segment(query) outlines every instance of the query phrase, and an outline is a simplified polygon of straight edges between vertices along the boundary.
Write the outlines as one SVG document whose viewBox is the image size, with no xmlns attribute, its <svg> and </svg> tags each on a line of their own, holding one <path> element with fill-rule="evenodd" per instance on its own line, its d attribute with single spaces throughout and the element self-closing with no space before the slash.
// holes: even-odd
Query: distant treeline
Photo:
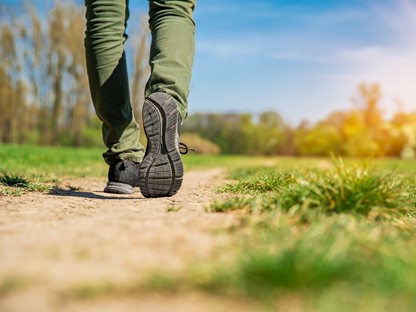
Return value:
<svg viewBox="0 0 416 312">
<path fill-rule="evenodd" d="M 11 14 L 8 7 L 0 7 L 0 143 L 81 146 L 102 146 L 101 125 L 93 110 L 90 97 L 86 70 L 83 44 L 85 24 L 84 7 L 67 1 L 57 2 L 49 12 L 39 12 L 35 7 L 19 8 L 19 14 Z M 297 126 L 290 125 L 275 111 L 264 112 L 258 115 L 244 114 L 209 114 L 199 113 L 191 115 L 186 119 L 182 132 L 184 142 L 202 152 L 259 155 L 306 155 L 325 156 L 332 154 L 350 156 L 386 156 L 414 158 L 416 149 L 416 114 L 397 112 L 390 120 L 384 117 L 379 106 L 382 94 L 379 84 L 360 84 L 351 109 L 332 113 L 319 122 L 313 123 L 306 121 Z M 148 50 L 149 40 L 146 16 L 131 33 L 127 48 L 133 110 L 138 121 L 141 122 L 141 105 L 143 101 L 143 89 L 149 73 L 148 62 Z"/>
<path fill-rule="evenodd" d="M 333 112 L 317 123 L 303 122 L 297 127 L 293 127 L 284 121 L 282 117 L 276 112 L 265 112 L 255 118 L 249 114 L 194 114 L 187 119 L 184 126 L 184 131 L 196 133 L 218 145 L 223 153 L 263 155 L 327 156 L 331 154 L 349 156 L 368 157 L 395 157 L 414 158 L 416 150 L 416 113 L 397 112 L 391 119 L 385 119 L 379 106 L 381 95 L 380 85 L 376 84 L 359 84 L 352 109 Z"/>
</svg>

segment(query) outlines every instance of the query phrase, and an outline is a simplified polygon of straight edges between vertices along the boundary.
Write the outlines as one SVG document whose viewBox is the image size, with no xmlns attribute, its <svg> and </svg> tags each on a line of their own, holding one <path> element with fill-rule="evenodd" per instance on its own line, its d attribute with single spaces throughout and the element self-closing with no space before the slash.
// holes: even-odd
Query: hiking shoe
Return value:
<svg viewBox="0 0 416 312">
<path fill-rule="evenodd" d="M 138 183 L 138 177 L 139 173 L 140 163 L 136 163 L 131 161 L 126 160 L 122 160 L 117 163 L 110 166 L 108 174 L 108 181 L 107 185 L 103 191 L 108 193 L 125 194 L 132 194 L 134 191 L 134 187 L 136 187 Z"/>
<path fill-rule="evenodd" d="M 182 184 L 184 171 L 179 149 L 179 140 L 181 120 L 180 114 L 177 108 L 177 104 L 175 99 L 166 93 L 162 92 L 155 92 L 146 98 L 143 107 L 143 120 L 144 130 L 148 140 L 145 156 L 141 164 L 139 172 L 139 185 L 141 193 L 146 197 L 160 197 L 171 196 L 177 193 Z"/>
</svg>

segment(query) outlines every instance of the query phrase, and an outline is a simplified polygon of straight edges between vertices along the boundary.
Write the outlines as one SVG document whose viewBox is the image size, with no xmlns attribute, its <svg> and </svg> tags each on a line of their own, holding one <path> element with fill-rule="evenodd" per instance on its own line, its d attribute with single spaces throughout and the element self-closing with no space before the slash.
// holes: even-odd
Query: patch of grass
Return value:
<svg viewBox="0 0 416 312">
<path fill-rule="evenodd" d="M 58 147 L 48 147 L 17 145 L 2 145 L 0 149 L 0 170 L 12 170 L 19 173 L 32 180 L 43 182 L 55 182 L 67 176 L 78 177 L 91 176 L 95 177 L 100 176 L 105 177 L 107 173 L 107 166 L 103 161 L 101 155 L 104 150 L 97 148 L 80 148 Z"/>
<path fill-rule="evenodd" d="M 251 207 L 251 203 L 250 200 L 242 197 L 234 197 L 229 199 L 221 201 L 215 201 L 210 204 L 206 209 L 207 212 L 226 212 L 231 211 L 242 210 L 248 207 L 248 206 Z"/>
<path fill-rule="evenodd" d="M 273 228 L 256 228 L 253 236 L 247 240 L 238 260 L 224 270 L 218 271 L 221 276 L 213 276 L 209 282 L 216 286 L 216 290 L 222 292 L 247 295 L 262 299 L 272 298 L 287 291 L 309 294 L 318 299 L 330 291 L 345 289 L 344 295 L 337 291 L 336 297 L 329 297 L 327 301 L 349 301 L 351 293 L 364 299 L 367 294 L 377 294 L 377 297 L 401 297 L 416 306 L 416 300 L 413 295 L 416 290 L 416 282 L 409 272 L 416 272 L 416 251 L 410 248 L 416 241 L 414 227 L 410 232 L 403 232 L 401 228 L 387 223 L 376 226 L 366 220 L 358 220 L 351 216 L 333 216 L 327 219 L 322 219 L 308 227 L 290 226 L 290 218 L 281 215 Z M 318 300 L 314 299 L 312 305 L 319 304 Z"/>
<path fill-rule="evenodd" d="M 400 311 L 416 311 L 416 281 L 413 277 L 416 273 L 416 222 L 414 216 L 416 212 L 416 180 L 412 172 L 393 171 L 362 163 L 333 159 L 331 167 L 285 170 L 277 168 L 255 168 L 239 170 L 234 176 L 240 180 L 225 186 L 222 190 L 234 194 L 233 198 L 212 204 L 207 211 L 225 212 L 238 210 L 243 219 L 239 227 L 233 228 L 233 245 L 240 244 L 240 250 L 232 261 L 225 263 L 218 262 L 211 264 L 210 275 L 206 274 L 206 264 L 201 265 L 200 273 L 184 273 L 186 281 L 195 288 L 221 295 L 237 297 L 251 297 L 276 309 L 285 303 L 288 293 L 302 302 L 302 310 L 323 311 L 333 311 L 342 306 L 342 311 L 384 311 L 396 309 L 400 306 Z M 184 280 L 182 275 L 177 281 Z M 283 185 L 274 187 L 274 183 Z M 284 180 L 285 174 L 290 178 Z"/>
<path fill-rule="evenodd" d="M 94 299 L 99 298 L 110 295 L 115 295 L 123 292 L 119 285 L 115 283 L 106 281 L 99 282 L 94 282 L 84 283 L 77 285 L 73 286 L 70 290 L 66 295 L 72 298 L 84 300 L 89 299 Z"/>
<path fill-rule="evenodd" d="M 409 208 L 410 203 L 409 198 L 406 193 L 406 187 L 402 181 L 395 179 L 393 174 L 380 174 L 366 167 L 345 167 L 341 164 L 335 164 L 335 170 L 319 172 L 311 172 L 307 175 L 303 177 L 299 176 L 296 183 L 289 189 L 276 196 L 273 200 L 275 204 L 287 209 L 295 206 L 313 208 L 321 208 L 328 211 L 339 212 L 344 212 L 349 211 L 363 214 L 367 214 L 374 208 L 389 208 L 404 209 Z"/>
<path fill-rule="evenodd" d="M 416 281 L 414 277 L 416 270 L 416 250 L 412 247 L 416 242 L 416 224 L 410 219 L 403 219 L 404 223 L 382 222 L 374 223 L 373 219 L 357 218 L 353 215 L 343 214 L 328 216 L 321 215 L 316 218 L 315 222 L 307 226 L 298 223 L 298 217 L 284 213 L 271 215 L 248 228 L 234 238 L 234 243 L 239 242 L 241 246 L 233 261 L 212 261 L 195 265 L 190 269 L 175 276 L 158 274 L 141 288 L 157 290 L 176 291 L 186 289 L 195 289 L 213 294 L 235 298 L 252 298 L 277 309 L 287 297 L 288 293 L 301 299 L 306 311 L 335 311 L 342 303 L 343 311 L 376 311 L 395 308 L 400 301 L 401 311 L 413 311 L 416 306 Z M 152 279 L 161 283 L 151 283 Z M 368 298 L 373 300 L 370 304 Z"/>
<path fill-rule="evenodd" d="M 170 205 L 166 208 L 166 212 L 176 212 L 180 211 L 183 207 L 181 206 Z"/>
<path fill-rule="evenodd" d="M 0 152 L 0 170 L 13 170 L 13 172 L 18 172 L 34 181 L 58 183 L 64 178 L 69 177 L 96 177 L 105 178 L 107 175 L 108 167 L 102 157 L 102 153 L 105 152 L 105 147 L 101 148 L 82 148 L 60 147 L 28 146 L 29 145 L 1 145 Z M 235 168 L 243 166 L 257 166 L 265 162 L 275 163 L 278 158 L 255 157 L 228 155 L 209 155 L 189 154 L 182 157 L 186 171 L 198 169 L 206 169 L 214 167 Z"/>
<path fill-rule="evenodd" d="M 249 178 L 245 178 L 241 179 L 236 183 L 231 183 L 221 187 L 217 190 L 220 192 L 223 192 L 245 194 L 254 194 L 272 192 L 279 192 L 286 189 L 293 183 L 295 179 L 293 175 L 289 173 L 284 172 L 262 171 L 262 172 L 254 174 Z"/>
<path fill-rule="evenodd" d="M 140 294 L 147 290 L 151 291 L 160 290 L 173 291 L 177 289 L 178 285 L 178 278 L 166 273 L 157 272 L 149 275 L 147 278 L 137 278 L 135 276 L 128 280 L 124 281 L 114 281 L 104 280 L 90 281 L 74 285 L 61 294 L 63 297 L 81 300 L 99 299 L 100 298 L 112 296 L 128 296 Z"/>
<path fill-rule="evenodd" d="M 147 279 L 140 283 L 135 283 L 137 284 L 132 287 L 129 288 L 132 290 L 138 291 L 141 287 L 141 289 L 162 290 L 174 290 L 178 288 L 178 278 L 169 274 L 164 274 L 159 272 L 154 274 L 150 275 Z"/>
<path fill-rule="evenodd" d="M 8 275 L 1 278 L 0 281 L 0 296 L 8 295 L 9 294 L 23 289 L 30 285 L 33 281 L 32 279 L 26 276 L 25 276 L 14 274 L 10 275 Z"/>
<path fill-rule="evenodd" d="M 106 178 L 108 167 L 102 159 L 102 154 L 106 148 L 82 148 L 60 147 L 51 147 L 20 145 L 8 145 L 2 144 L 0 150 L 0 170 L 13 170 L 13 172 L 18 172 L 32 180 L 42 182 L 49 182 L 56 183 L 60 181 L 65 177 L 97 177 Z M 215 167 L 220 167 L 227 168 L 232 170 L 240 168 L 245 168 L 239 171 L 241 175 L 246 169 L 247 173 L 259 171 L 251 168 L 262 166 L 264 169 L 265 164 L 279 170 L 300 170 L 314 168 L 327 168 L 331 161 L 326 158 L 304 158 L 282 157 L 266 157 L 231 155 L 208 155 L 190 154 L 183 156 L 185 170 L 204 169 Z M 389 169 L 394 168 L 399 172 L 407 172 L 416 170 L 416 162 L 412 161 L 384 160 L 377 160 L 373 161 L 380 167 Z"/>
<path fill-rule="evenodd" d="M 1 185 L 0 186 L 0 196 L 20 196 L 24 194 L 25 192 L 23 189 L 11 187 L 5 187 Z"/>
<path fill-rule="evenodd" d="M 395 212 L 406 213 L 413 213 L 415 209 L 415 200 L 416 186 L 402 176 L 398 177 L 395 173 L 389 173 L 377 170 L 373 167 L 363 164 L 351 164 L 347 165 L 341 160 L 334 159 L 332 168 L 301 171 L 293 174 L 275 171 L 263 172 L 241 179 L 237 183 L 226 184 L 220 191 L 241 194 L 263 194 L 267 192 L 267 196 L 258 197 L 258 200 L 244 201 L 245 206 L 249 205 L 251 211 L 259 209 L 253 209 L 259 206 L 259 200 L 263 210 L 275 210 L 282 209 L 286 210 L 313 209 L 321 209 L 329 213 L 349 212 L 367 215 L 374 209 L 390 209 Z M 213 211 L 235 210 L 238 201 L 233 199 L 222 204 L 214 203 Z M 221 205 L 223 209 L 218 209 Z"/>
<path fill-rule="evenodd" d="M 237 263 L 237 267 L 233 270 L 235 274 L 229 285 L 225 285 L 226 288 L 236 288 L 251 296 L 262 297 L 271 296 L 284 289 L 300 290 L 309 288 L 315 291 L 328 287 L 341 280 L 350 283 L 354 268 L 357 264 L 355 258 L 347 256 L 351 251 L 351 244 L 343 238 L 344 233 L 340 229 L 319 225 L 304 231 L 302 237 L 296 236 L 289 238 L 290 229 L 281 228 L 274 233 L 266 233 L 270 241 L 265 242 L 256 240 L 257 247 L 253 246 L 253 241 L 244 249 L 242 258 Z M 341 243 L 344 248 L 335 248 Z M 286 239 L 285 243 L 280 239 Z"/>
<path fill-rule="evenodd" d="M 3 170 L 0 174 L 0 194 L 4 195 L 19 196 L 25 193 L 25 191 L 35 191 L 42 192 L 49 191 L 52 187 L 48 185 L 37 184 L 31 182 L 25 177 L 21 175 L 17 174 L 10 173 Z"/>
<path fill-rule="evenodd" d="M 30 182 L 24 177 L 20 175 L 16 174 L 9 173 L 5 171 L 1 171 L 0 174 L 0 184 L 7 186 L 19 187 L 24 188 L 29 188 L 30 184 Z"/>
<path fill-rule="evenodd" d="M 53 188 L 52 186 L 44 184 L 39 184 L 31 183 L 28 189 L 31 191 L 43 192 L 47 192 L 52 190 Z"/>
</svg>

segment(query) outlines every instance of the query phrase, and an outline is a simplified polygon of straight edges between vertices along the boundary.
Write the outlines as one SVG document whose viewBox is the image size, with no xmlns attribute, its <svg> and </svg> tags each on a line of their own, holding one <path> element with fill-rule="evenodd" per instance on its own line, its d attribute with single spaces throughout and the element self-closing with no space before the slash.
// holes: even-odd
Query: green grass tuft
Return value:
<svg viewBox="0 0 416 312">
<path fill-rule="evenodd" d="M 347 166 L 341 161 L 334 161 L 332 170 L 318 171 L 310 171 L 307 175 L 299 177 L 291 189 L 287 190 L 274 198 L 275 203 L 280 206 L 287 209 L 295 206 L 313 208 L 320 208 L 330 212 L 353 212 L 367 215 L 373 208 L 390 208 L 403 211 L 411 208 L 411 202 L 406 191 L 406 184 L 392 173 L 381 173 L 373 168 L 363 165 L 353 165 Z"/>
<path fill-rule="evenodd" d="M 33 283 L 33 279 L 32 279 L 27 276 L 13 274 L 2 277 L 0 280 L 0 296 L 9 294 L 23 289 Z"/>
<path fill-rule="evenodd" d="M 24 188 L 29 188 L 30 184 L 30 183 L 26 178 L 22 176 L 17 174 L 13 174 L 5 171 L 1 171 L 0 174 L 0 184 L 7 186 L 19 187 Z"/>
<path fill-rule="evenodd" d="M 288 188 L 294 181 L 294 177 L 292 174 L 284 172 L 268 171 L 262 171 L 262 172 L 254 174 L 249 178 L 240 179 L 237 183 L 231 183 L 217 189 L 221 192 L 235 193 L 246 194 L 255 194 L 271 192 L 279 192 Z"/>
<path fill-rule="evenodd" d="M 5 171 L 0 171 L 0 194 L 5 195 L 18 196 L 22 195 L 27 191 L 34 191 L 43 192 L 48 191 L 52 189 L 50 185 L 36 184 L 31 182 L 25 177 L 21 175 L 17 174 L 10 173 Z"/>
<path fill-rule="evenodd" d="M 239 197 L 235 197 L 230 199 L 222 201 L 216 201 L 212 202 L 206 210 L 208 212 L 223 212 L 241 210 L 248 207 L 249 206 L 251 206 L 250 200 L 248 199 L 243 198 Z"/>
<path fill-rule="evenodd" d="M 259 201 L 261 201 L 260 210 L 268 211 L 272 210 L 320 209 L 330 213 L 336 213 L 347 212 L 367 215 L 373 210 L 391 209 L 396 212 L 403 213 L 413 213 L 415 206 L 416 199 L 414 195 L 416 190 L 415 184 L 410 182 L 402 176 L 399 177 L 393 173 L 387 173 L 365 164 L 351 164 L 347 165 L 341 160 L 334 159 L 332 169 L 310 169 L 306 171 L 299 171 L 295 174 L 276 171 L 268 171 L 246 176 L 235 183 L 228 184 L 221 188 L 220 191 L 241 194 L 260 194 L 255 201 L 252 197 L 244 202 L 244 206 L 249 206 L 249 211 L 259 210 Z M 242 203 L 234 199 L 223 203 L 213 203 L 212 211 L 236 210 Z"/>
<path fill-rule="evenodd" d="M 183 207 L 182 206 L 170 205 L 166 207 L 166 212 L 176 212 L 180 211 Z"/>
<path fill-rule="evenodd" d="M 114 283 L 106 281 L 97 282 L 93 283 L 93 282 L 76 285 L 69 291 L 66 295 L 74 298 L 83 300 L 88 299 L 95 299 L 103 297 L 120 293 L 123 290 L 119 289 L 120 286 Z"/>
</svg>

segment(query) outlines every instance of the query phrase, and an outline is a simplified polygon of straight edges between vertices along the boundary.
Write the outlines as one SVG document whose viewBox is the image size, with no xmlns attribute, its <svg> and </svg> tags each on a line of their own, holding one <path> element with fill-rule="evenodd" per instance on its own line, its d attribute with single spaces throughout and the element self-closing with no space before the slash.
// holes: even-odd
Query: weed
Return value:
<svg viewBox="0 0 416 312">
<path fill-rule="evenodd" d="M 26 178 L 21 175 L 9 173 L 5 171 L 0 172 L 0 194 L 5 195 L 18 196 L 22 195 L 26 191 L 36 191 L 40 192 L 49 191 L 51 188 L 51 186 L 47 185 L 36 184 L 31 182 Z"/>
<path fill-rule="evenodd" d="M 314 209 L 322 209 L 328 212 L 348 212 L 368 215 L 373 209 L 389 209 L 402 213 L 412 213 L 416 200 L 414 196 L 415 186 L 404 179 L 398 179 L 394 173 L 388 173 L 380 172 L 370 166 L 362 165 L 347 165 L 341 160 L 334 159 L 332 169 L 318 169 L 292 174 L 274 171 L 262 172 L 240 180 L 233 184 L 226 184 L 220 191 L 241 194 L 257 194 L 268 193 L 255 200 L 244 201 L 245 207 L 249 206 L 249 211 L 258 211 L 259 200 L 263 211 L 281 209 L 290 210 L 296 210 L 309 208 Z M 234 199 L 223 203 L 213 203 L 211 211 L 220 211 L 235 210 L 238 206 L 242 206 L 242 202 Z M 258 206 L 255 210 L 253 204 Z"/>
<path fill-rule="evenodd" d="M 20 196 L 24 194 L 24 190 L 20 188 L 9 187 L 1 186 L 0 184 L 0 195 L 9 196 Z"/>
<path fill-rule="evenodd" d="M 225 212 L 230 211 L 241 210 L 245 208 L 250 205 L 250 201 L 251 200 L 240 197 L 235 197 L 230 199 L 222 201 L 215 201 L 209 205 L 206 209 L 207 212 Z"/>
<path fill-rule="evenodd" d="M 329 212 L 353 212 L 367 215 L 374 208 L 394 208 L 406 210 L 411 203 L 406 193 L 406 186 L 391 173 L 380 173 L 371 168 L 364 166 L 347 166 L 341 161 L 339 162 L 334 162 L 334 169 L 322 171 L 310 171 L 307 175 L 298 177 L 297 182 L 289 189 L 274 197 L 274 202 L 281 207 L 288 209 L 294 206 L 306 206 L 310 208 L 322 208 Z"/>
<path fill-rule="evenodd" d="M 170 205 L 166 208 L 166 212 L 176 212 L 180 211 L 183 207 L 181 206 Z"/>
<path fill-rule="evenodd" d="M 32 279 L 26 276 L 18 275 L 10 275 L 3 277 L 0 281 L 0 296 L 9 294 L 10 293 L 20 290 L 26 287 L 33 282 Z"/>
<path fill-rule="evenodd" d="M 284 172 L 266 171 L 261 171 L 263 172 L 253 174 L 250 178 L 246 178 L 240 179 L 237 183 L 233 184 L 227 184 L 224 186 L 219 188 L 219 192 L 239 193 L 244 194 L 254 194 L 270 192 L 279 192 L 289 187 L 294 181 L 294 177 L 292 174 Z"/>
<path fill-rule="evenodd" d="M 0 174 L 0 184 L 2 184 L 6 186 L 11 186 L 16 187 L 27 188 L 30 186 L 30 182 L 24 177 L 20 175 L 16 174 L 13 174 L 5 171 L 1 171 Z"/>
<path fill-rule="evenodd" d="M 164 274 L 159 272 L 149 276 L 144 282 L 136 284 L 136 285 L 131 288 L 132 289 L 136 288 L 136 290 L 139 288 L 145 288 L 155 290 L 172 290 L 176 288 L 177 286 L 178 278 L 175 278 L 175 277 L 168 274 Z"/>
<path fill-rule="evenodd" d="M 72 287 L 65 295 L 72 298 L 84 300 L 87 299 L 93 299 L 100 298 L 106 296 L 118 294 L 124 292 L 123 287 L 114 282 L 108 281 L 97 281 L 95 282 L 82 283 Z"/>
</svg>

